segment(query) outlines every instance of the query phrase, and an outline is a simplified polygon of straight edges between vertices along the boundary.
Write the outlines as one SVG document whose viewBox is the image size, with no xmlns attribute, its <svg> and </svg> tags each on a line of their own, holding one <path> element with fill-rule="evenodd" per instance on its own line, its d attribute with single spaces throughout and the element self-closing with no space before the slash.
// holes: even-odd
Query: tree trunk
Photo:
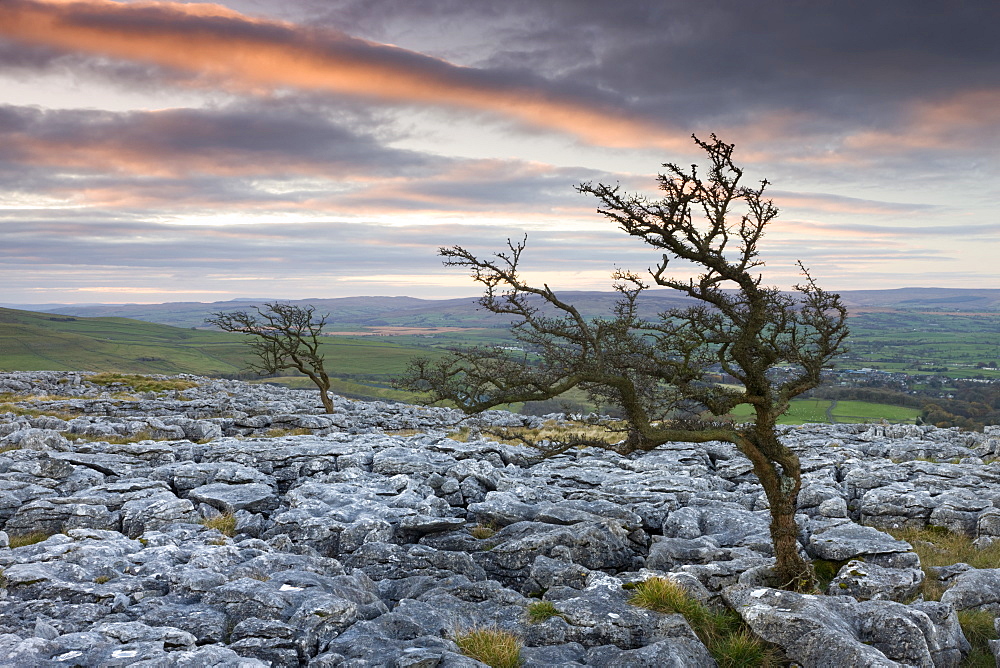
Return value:
<svg viewBox="0 0 1000 668">
<path fill-rule="evenodd" d="M 771 522 L 770 529 L 776 557 L 775 575 L 778 586 L 795 591 L 807 591 L 813 588 L 812 575 L 806 561 L 800 556 L 797 539 L 798 529 L 795 519 L 798 492 L 800 485 L 787 476 L 777 473 L 778 489 L 765 489 L 770 505 Z"/>
<path fill-rule="evenodd" d="M 776 558 L 774 570 L 775 586 L 795 591 L 808 591 L 814 588 L 814 580 L 809 564 L 799 553 L 797 538 L 799 532 L 795 519 L 797 508 L 797 499 L 801 486 L 801 469 L 798 456 L 779 441 L 773 427 L 757 425 L 752 442 L 744 443 L 741 449 L 752 461 L 755 473 L 763 488 L 768 501 L 771 518 L 770 530 Z"/>
<path fill-rule="evenodd" d="M 320 398 L 326 414 L 332 414 L 334 411 L 334 406 L 332 400 L 329 396 L 328 392 L 331 384 L 329 379 L 326 374 L 318 375 L 300 367 L 299 370 L 306 374 L 319 390 Z"/>
<path fill-rule="evenodd" d="M 320 395 L 324 410 L 325 414 L 331 414 L 334 412 L 334 408 L 332 400 L 329 396 L 327 390 L 323 388 L 320 388 Z"/>
</svg>

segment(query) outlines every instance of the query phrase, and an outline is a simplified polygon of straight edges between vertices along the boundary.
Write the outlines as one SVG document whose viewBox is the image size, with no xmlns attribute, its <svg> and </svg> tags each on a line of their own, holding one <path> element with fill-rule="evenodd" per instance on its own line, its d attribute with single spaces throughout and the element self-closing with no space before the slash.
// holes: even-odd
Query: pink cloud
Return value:
<svg viewBox="0 0 1000 668">
<path fill-rule="evenodd" d="M 191 85 L 229 88 L 244 93 L 271 93 L 286 88 L 362 97 L 397 104 L 414 104 L 474 110 L 496 114 L 534 127 L 569 133 L 591 144 L 616 147 L 656 147 L 691 151 L 691 145 L 686 133 L 594 103 L 556 94 L 537 82 L 521 82 L 501 73 L 463 67 L 394 46 L 358 39 L 340 32 L 306 28 L 283 22 L 255 19 L 217 5 L 168 2 L 121 3 L 110 0 L 6 0 L 0 4 L 0 34 L 18 41 L 70 51 L 160 66 L 195 75 Z"/>
</svg>

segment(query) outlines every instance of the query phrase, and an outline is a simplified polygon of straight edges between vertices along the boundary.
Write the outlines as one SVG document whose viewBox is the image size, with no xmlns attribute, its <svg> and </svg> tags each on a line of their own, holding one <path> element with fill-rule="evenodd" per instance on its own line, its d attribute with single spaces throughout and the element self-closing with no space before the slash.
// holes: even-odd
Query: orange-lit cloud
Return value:
<svg viewBox="0 0 1000 668">
<path fill-rule="evenodd" d="M 902 150 L 920 149 L 949 150 L 982 146 L 994 147 L 1000 139 L 1000 87 L 964 91 L 946 98 L 920 102 L 913 105 L 897 128 L 890 131 L 866 131 L 849 136 L 845 142 L 845 147 L 855 151 L 874 152 L 898 152 Z"/>
<path fill-rule="evenodd" d="M 933 208 L 926 205 L 876 201 L 818 193 L 807 193 L 773 192 L 770 196 L 775 203 L 782 209 L 789 207 L 797 210 L 806 209 L 841 214 L 870 215 L 886 215 L 911 214 L 917 211 Z"/>
<path fill-rule="evenodd" d="M 0 5 L 0 35 L 21 42 L 168 68 L 195 76 L 192 85 L 223 87 L 248 93 L 269 93 L 289 88 L 376 99 L 391 103 L 439 106 L 493 113 L 535 127 L 569 133 L 591 144 L 618 147 L 655 147 L 691 151 L 687 135 L 658 123 L 634 117 L 600 103 L 555 93 L 540 80 L 529 84 L 499 72 L 462 67 L 399 47 L 362 40 L 335 31 L 310 29 L 283 22 L 254 19 L 217 5 L 152 2 L 121 3 L 110 0 L 4 0 Z"/>
</svg>

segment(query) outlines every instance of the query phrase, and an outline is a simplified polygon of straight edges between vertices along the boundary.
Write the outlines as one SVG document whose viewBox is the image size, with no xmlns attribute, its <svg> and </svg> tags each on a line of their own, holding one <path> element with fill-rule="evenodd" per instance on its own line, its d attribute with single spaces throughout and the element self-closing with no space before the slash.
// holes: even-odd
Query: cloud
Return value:
<svg viewBox="0 0 1000 668">
<path fill-rule="evenodd" d="M 889 202 L 856 198 L 824 193 L 795 192 L 768 190 L 767 194 L 780 208 L 793 207 L 797 210 L 803 209 L 842 214 L 871 215 L 887 215 L 910 214 L 931 211 L 940 207 L 919 203 Z"/>
<path fill-rule="evenodd" d="M 190 86 L 226 87 L 243 93 L 275 93 L 287 88 L 355 96 L 396 104 L 436 106 L 496 114 L 531 126 L 570 133 L 585 141 L 604 146 L 651 146 L 689 148 L 686 138 L 663 122 L 627 113 L 590 87 L 584 95 L 526 72 L 460 67 L 440 59 L 386 44 L 359 39 L 335 30 L 308 28 L 284 22 L 256 19 L 217 5 L 158 2 L 121 3 L 108 0 L 8 0 L 0 5 L 0 33 L 14 42 L 156 66 L 191 75 Z"/>
<path fill-rule="evenodd" d="M 437 160 L 430 156 L 383 146 L 375 137 L 347 124 L 340 124 L 314 112 L 264 104 L 222 109 L 170 109 L 159 111 L 107 112 L 92 110 L 42 110 L 37 108 L 0 106 L 0 161 L 20 166 L 35 165 L 82 173 L 112 173 L 168 178 L 197 174 L 243 176 L 321 175 L 327 178 L 403 175 L 433 166 Z"/>
<path fill-rule="evenodd" d="M 1000 223 L 968 224 L 945 224 L 916 226 L 912 225 L 882 225 L 839 223 L 822 223 L 810 221 L 785 221 L 780 228 L 785 230 L 806 231 L 825 236 L 860 238 L 899 238 L 904 239 L 946 237 L 955 239 L 986 238 L 1000 237 Z"/>
<path fill-rule="evenodd" d="M 42 110 L 37 108 L 0 106 L 0 200 L 8 206 L 65 206 L 152 213 L 158 216 L 213 212 L 263 214 L 269 212 L 306 216 L 319 213 L 353 217 L 404 213 L 497 214 L 516 212 L 529 217 L 578 214 L 591 207 L 572 187 L 581 181 L 609 177 L 596 169 L 566 168 L 518 160 L 449 158 L 393 148 L 367 130 L 365 116 L 337 118 L 310 108 L 286 104 L 250 103 L 218 108 L 120 112 L 88 110 Z"/>
</svg>

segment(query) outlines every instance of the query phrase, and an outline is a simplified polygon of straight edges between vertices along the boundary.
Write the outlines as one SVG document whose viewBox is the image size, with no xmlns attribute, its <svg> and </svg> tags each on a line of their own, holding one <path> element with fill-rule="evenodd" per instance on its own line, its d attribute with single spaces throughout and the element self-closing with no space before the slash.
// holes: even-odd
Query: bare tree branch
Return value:
<svg viewBox="0 0 1000 668">
<path fill-rule="evenodd" d="M 617 269 L 613 275 L 619 298 L 609 317 L 588 319 L 548 287 L 527 285 L 518 273 L 526 241 L 509 242 L 506 250 L 484 259 L 459 246 L 440 249 L 446 265 L 464 267 L 485 290 L 478 304 L 491 312 L 513 316 L 512 333 L 527 352 L 517 355 L 498 347 L 458 350 L 438 361 L 417 360 L 397 384 L 429 392 L 431 399 L 449 401 L 471 414 L 503 403 L 549 400 L 575 388 L 585 390 L 596 404 L 617 406 L 624 415 L 623 437 L 612 442 L 573 434 L 557 441 L 526 441 L 541 453 L 551 455 L 578 446 L 604 447 L 624 454 L 647 451 L 671 441 L 732 443 L 749 458 L 769 500 L 779 581 L 802 584 L 810 571 L 798 553 L 794 516 L 802 477 L 798 456 L 779 441 L 775 425 L 793 398 L 821 383 L 821 372 L 844 350 L 847 312 L 837 295 L 823 291 L 800 263 L 805 279 L 795 297 L 763 284 L 758 246 L 778 210 L 765 195 L 767 180 L 754 187 L 743 185 L 743 170 L 732 162 L 733 146 L 712 135 L 709 142 L 694 138 L 709 158 L 704 177 L 694 165 L 687 169 L 669 162 L 657 180 L 664 197 L 657 201 L 623 192 L 619 186 L 583 183 L 577 189 L 598 198 L 598 212 L 626 232 L 660 251 L 662 260 L 649 272 L 654 284 L 678 291 L 698 302 L 648 321 L 639 316 L 638 303 L 648 286 L 637 274 Z M 739 426 L 720 419 L 741 403 L 752 406 L 754 423 Z M 676 259 L 700 268 L 701 274 L 687 280 L 667 274 Z M 738 388 L 710 381 L 713 367 L 736 379 Z"/>
</svg>

